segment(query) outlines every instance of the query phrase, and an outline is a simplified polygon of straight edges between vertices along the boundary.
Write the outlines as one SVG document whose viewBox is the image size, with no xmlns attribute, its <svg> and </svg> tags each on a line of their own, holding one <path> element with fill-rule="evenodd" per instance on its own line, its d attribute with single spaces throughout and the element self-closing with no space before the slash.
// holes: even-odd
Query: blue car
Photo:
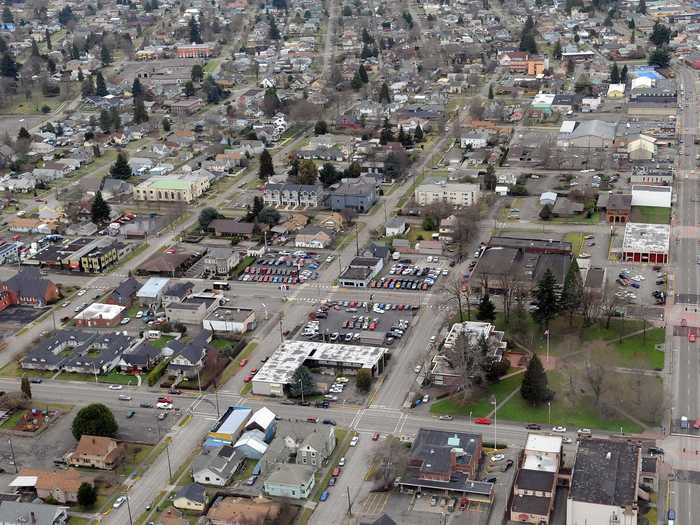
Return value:
<svg viewBox="0 0 700 525">
<path fill-rule="evenodd" d="M 329 496 L 329 494 L 328 490 L 324 490 L 320 497 L 320 501 L 323 502 L 327 500 Z"/>
</svg>

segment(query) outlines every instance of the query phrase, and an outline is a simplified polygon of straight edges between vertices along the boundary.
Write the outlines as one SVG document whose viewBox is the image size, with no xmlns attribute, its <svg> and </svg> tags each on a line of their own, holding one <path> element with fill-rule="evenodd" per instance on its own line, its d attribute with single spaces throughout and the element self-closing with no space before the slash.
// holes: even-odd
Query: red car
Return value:
<svg viewBox="0 0 700 525">
<path fill-rule="evenodd" d="M 696 340 L 696 333 L 694 332 L 689 332 L 688 335 L 688 340 L 689 342 L 694 343 Z"/>
<path fill-rule="evenodd" d="M 239 362 L 239 366 L 242 367 L 243 367 L 248 363 L 248 359 L 244 358 Z"/>
<path fill-rule="evenodd" d="M 257 368 L 253 368 L 250 370 L 250 374 L 253 375 L 255 375 L 258 371 L 258 369 Z"/>
<path fill-rule="evenodd" d="M 251 382 L 253 378 L 254 377 L 250 374 L 247 374 L 244 378 L 244 382 L 247 383 Z"/>
<path fill-rule="evenodd" d="M 379 440 L 380 434 L 378 432 L 374 432 L 372 436 L 372 440 L 375 441 Z"/>
<path fill-rule="evenodd" d="M 476 424 L 485 425 L 489 425 L 493 422 L 490 418 L 484 417 L 479 417 L 474 419 L 474 423 Z"/>
<path fill-rule="evenodd" d="M 165 403 L 172 404 L 173 402 L 172 398 L 164 396 L 162 396 L 158 398 L 158 402 L 161 403 Z"/>
</svg>

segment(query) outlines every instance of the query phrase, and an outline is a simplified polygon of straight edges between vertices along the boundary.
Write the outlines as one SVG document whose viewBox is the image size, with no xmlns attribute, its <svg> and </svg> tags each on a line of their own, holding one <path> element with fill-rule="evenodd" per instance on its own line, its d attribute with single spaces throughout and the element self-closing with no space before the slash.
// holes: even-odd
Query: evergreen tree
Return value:
<svg viewBox="0 0 700 525">
<path fill-rule="evenodd" d="M 387 82 L 383 82 L 383 83 L 380 89 L 379 96 L 379 102 L 382 103 L 388 104 L 391 102 L 391 98 L 388 85 Z"/>
<path fill-rule="evenodd" d="M 665 47 L 657 47 L 652 50 L 648 57 L 648 64 L 652 66 L 657 66 L 661 68 L 665 68 L 670 65 L 671 57 L 670 51 Z"/>
<path fill-rule="evenodd" d="M 546 373 L 538 356 L 534 354 L 523 377 L 520 391 L 522 398 L 534 407 L 550 400 L 552 396 L 551 392 L 548 387 L 548 381 Z"/>
<path fill-rule="evenodd" d="M 132 171 L 127 158 L 126 154 L 123 152 L 119 152 L 116 159 L 115 163 L 111 166 L 110 170 L 110 174 L 112 178 L 123 180 L 129 179 L 132 175 Z"/>
<path fill-rule="evenodd" d="M 618 84 L 620 81 L 620 74 L 617 63 L 615 62 L 614 62 L 611 68 L 610 73 L 610 83 L 613 84 Z"/>
<path fill-rule="evenodd" d="M 477 310 L 477 317 L 478 321 L 494 323 L 496 318 L 496 311 L 495 306 L 491 300 L 489 295 L 487 292 L 482 298 Z"/>
<path fill-rule="evenodd" d="M 103 199 L 101 191 L 98 191 L 93 200 L 91 208 L 91 214 L 92 222 L 97 225 L 103 224 L 109 221 L 111 213 L 111 206 Z"/>
<path fill-rule="evenodd" d="M 110 49 L 103 43 L 102 47 L 101 48 L 101 61 L 103 66 L 107 66 L 112 63 L 112 57 Z"/>
<path fill-rule="evenodd" d="M 574 257 L 570 265 L 565 278 L 559 303 L 559 309 L 563 312 L 568 313 L 570 326 L 573 322 L 573 316 L 580 308 L 583 298 L 583 285 L 578 265 Z"/>
<path fill-rule="evenodd" d="M 533 32 L 529 32 L 522 35 L 520 42 L 519 48 L 521 51 L 525 51 L 531 54 L 537 54 L 538 50 L 535 38 Z"/>
<path fill-rule="evenodd" d="M 262 180 L 267 180 L 271 176 L 275 174 L 272 156 L 267 149 L 264 149 L 260 156 L 259 167 L 259 178 Z"/>
<path fill-rule="evenodd" d="M 558 304 L 556 292 L 556 281 L 554 276 L 550 269 L 547 269 L 544 274 L 537 287 L 534 296 L 536 308 L 532 314 L 533 318 L 544 327 L 548 328 L 550 322 L 556 315 L 558 311 Z"/>
<path fill-rule="evenodd" d="M 393 130 L 388 118 L 385 117 L 382 129 L 380 135 L 380 144 L 385 145 L 390 142 L 394 142 Z"/>
<path fill-rule="evenodd" d="M 89 508 L 93 507 L 97 500 L 97 492 L 93 484 L 86 482 L 80 484 L 77 495 L 77 500 L 79 505 L 84 508 Z"/>
<path fill-rule="evenodd" d="M 184 96 L 186 97 L 190 97 L 194 96 L 195 92 L 195 89 L 192 81 L 190 80 L 189 80 L 185 83 L 184 88 Z"/>
<path fill-rule="evenodd" d="M 397 137 L 397 141 L 403 144 L 406 142 L 406 135 L 404 131 L 403 126 L 400 125 Z"/>
<path fill-rule="evenodd" d="M 327 123 L 323 120 L 318 120 L 315 125 L 314 130 L 315 135 L 324 135 L 328 133 L 328 127 Z"/>
<path fill-rule="evenodd" d="M 5 52 L 2 57 L 0 61 L 0 76 L 7 78 L 16 79 L 18 71 L 18 66 L 13 57 L 9 52 Z"/>
<path fill-rule="evenodd" d="M 14 17 L 12 12 L 9 8 L 8 6 L 5 6 L 2 13 L 2 22 L 6 24 L 10 24 L 14 23 Z"/>
<path fill-rule="evenodd" d="M 561 60 L 562 56 L 562 50 L 561 41 L 557 40 L 554 45 L 552 53 L 553 58 L 557 60 Z"/>
<path fill-rule="evenodd" d="M 423 141 L 424 139 L 424 134 L 421 126 L 418 124 L 414 132 L 414 141 L 415 143 L 419 143 Z"/>
<path fill-rule="evenodd" d="M 276 41 L 280 39 L 280 33 L 275 21 L 274 18 L 270 17 L 269 20 L 269 35 L 268 35 L 270 39 Z"/>
<path fill-rule="evenodd" d="M 21 380 L 21 391 L 23 395 L 26 399 L 32 399 L 31 385 L 28 377 L 24 376 L 23 376 Z"/>
<path fill-rule="evenodd" d="M 637 8 L 637 12 L 641 14 L 645 14 L 647 13 L 647 9 L 645 0 L 639 0 L 639 2 Z"/>
<path fill-rule="evenodd" d="M 364 67 L 361 63 L 358 69 L 358 75 L 361 80 L 366 85 L 369 81 L 368 75 L 365 68 Z"/>
<path fill-rule="evenodd" d="M 323 185 L 327 187 L 339 182 L 343 175 L 342 172 L 338 172 L 335 166 L 331 163 L 324 163 L 321 170 L 319 172 L 319 179 Z"/>
<path fill-rule="evenodd" d="M 204 89 L 207 95 L 207 102 L 215 104 L 220 102 L 223 95 L 223 93 L 221 89 L 212 76 L 208 75 L 204 82 Z"/>
<path fill-rule="evenodd" d="M 302 161 L 299 166 L 299 170 L 297 178 L 297 183 L 304 185 L 312 185 L 317 183 L 318 177 L 318 169 L 316 165 L 312 160 L 308 159 Z"/>
<path fill-rule="evenodd" d="M 0 53 L 4 53 L 3 54 L 8 51 L 8 48 L 6 40 L 0 35 Z"/>
<path fill-rule="evenodd" d="M 297 398 L 303 395 L 307 396 L 315 392 L 315 384 L 311 373 L 307 367 L 301 365 L 294 373 L 288 387 L 290 397 Z"/>
<path fill-rule="evenodd" d="M 203 42 L 200 31 L 200 27 L 197 21 L 194 17 L 191 17 L 189 21 L 190 42 L 196 44 L 202 44 Z"/>
<path fill-rule="evenodd" d="M 138 77 L 136 77 L 133 82 L 132 85 L 131 91 L 134 98 L 138 97 L 142 97 L 144 93 L 143 87 Z"/>
<path fill-rule="evenodd" d="M 192 82 L 201 82 L 204 78 L 204 71 L 202 65 L 198 64 L 194 64 L 196 65 L 192 66 L 191 73 L 191 78 Z"/>
<path fill-rule="evenodd" d="M 31 140 L 31 136 L 27 129 L 25 127 L 21 127 L 19 131 L 17 136 L 17 140 Z"/>
<path fill-rule="evenodd" d="M 77 77 L 78 81 L 82 83 L 83 82 L 85 78 L 81 68 L 79 68 L 78 71 L 78 75 Z"/>
<path fill-rule="evenodd" d="M 625 64 L 622 69 L 620 75 L 620 82 L 625 83 L 626 83 L 628 75 L 628 66 Z"/>
<path fill-rule="evenodd" d="M 133 119 L 134 123 L 139 124 L 149 121 L 149 116 L 146 110 L 144 102 L 142 98 L 134 98 L 133 115 Z"/>
<path fill-rule="evenodd" d="M 356 91 L 360 89 L 363 85 L 363 83 L 359 75 L 359 72 L 356 72 L 351 82 L 351 85 L 352 89 Z"/>
<path fill-rule="evenodd" d="M 47 48 L 50 52 L 52 49 L 52 44 L 51 39 L 50 32 L 48 28 L 46 28 L 45 31 L 45 40 Z"/>
<path fill-rule="evenodd" d="M 171 124 L 169 118 L 165 117 L 162 120 L 162 127 L 164 132 L 166 132 L 166 133 L 171 131 Z"/>
<path fill-rule="evenodd" d="M 104 96 L 108 95 L 108 91 L 106 85 L 105 79 L 99 70 L 96 75 L 95 82 L 95 95 L 104 97 Z"/>
<path fill-rule="evenodd" d="M 109 110 L 103 108 L 100 113 L 99 123 L 101 128 L 104 133 L 108 133 L 112 127 L 112 119 Z"/>
<path fill-rule="evenodd" d="M 488 99 L 493 100 L 494 98 L 494 94 L 493 85 L 491 84 L 489 84 L 488 97 Z"/>
<path fill-rule="evenodd" d="M 111 124 L 113 129 L 116 130 L 120 129 L 122 126 L 121 119 L 118 108 L 116 107 L 111 107 L 110 110 L 110 114 Z"/>
<path fill-rule="evenodd" d="M 570 57 L 567 61 L 566 66 L 566 70 L 567 76 L 573 76 L 575 72 L 575 64 L 571 58 Z"/>
<path fill-rule="evenodd" d="M 493 164 L 488 164 L 484 178 L 484 189 L 490 191 L 494 191 L 498 181 L 495 168 Z"/>
</svg>

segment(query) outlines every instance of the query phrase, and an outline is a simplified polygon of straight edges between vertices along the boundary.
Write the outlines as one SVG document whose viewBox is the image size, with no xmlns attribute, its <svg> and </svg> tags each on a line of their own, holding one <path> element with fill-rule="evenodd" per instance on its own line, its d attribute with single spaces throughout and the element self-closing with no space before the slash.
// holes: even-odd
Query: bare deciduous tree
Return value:
<svg viewBox="0 0 700 525">
<path fill-rule="evenodd" d="M 443 354 L 459 378 L 457 384 L 461 389 L 462 395 L 465 400 L 469 399 L 475 391 L 485 384 L 486 373 L 491 363 L 491 359 L 488 354 L 488 343 L 485 341 L 474 341 L 465 334 L 460 334 L 457 338 L 452 348 L 446 349 Z"/>
<path fill-rule="evenodd" d="M 409 455 L 409 449 L 401 442 L 399 437 L 389 435 L 380 445 L 369 459 L 369 466 L 374 468 L 374 479 L 380 481 L 384 485 L 391 483 L 397 476 L 403 473 L 406 467 Z"/>
<path fill-rule="evenodd" d="M 599 364 L 590 363 L 585 366 L 584 374 L 585 381 L 593 396 L 596 407 L 600 407 L 601 397 L 606 387 L 608 380 L 608 369 Z"/>
<path fill-rule="evenodd" d="M 467 320 L 471 320 L 471 310 L 469 302 L 469 298 L 468 289 L 464 291 L 465 282 L 464 284 L 460 275 L 456 274 L 451 274 L 448 278 L 444 280 L 440 286 L 440 290 L 445 299 L 444 302 L 447 304 L 455 303 L 458 309 L 460 322 L 465 322 L 463 308 L 466 303 L 467 315 Z"/>
</svg>

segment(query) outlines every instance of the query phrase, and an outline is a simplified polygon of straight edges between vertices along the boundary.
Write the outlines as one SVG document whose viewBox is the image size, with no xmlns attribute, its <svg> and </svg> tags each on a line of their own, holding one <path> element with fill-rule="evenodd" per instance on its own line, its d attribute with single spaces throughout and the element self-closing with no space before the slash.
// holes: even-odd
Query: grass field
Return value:
<svg viewBox="0 0 700 525">
<path fill-rule="evenodd" d="M 631 221 L 638 222 L 656 224 L 669 224 L 671 216 L 671 209 L 662 207 L 634 206 L 631 210 Z"/>
<path fill-rule="evenodd" d="M 584 244 L 584 240 L 585 234 L 581 232 L 569 232 L 564 235 L 564 240 L 572 244 L 572 251 L 577 257 L 581 252 Z"/>
<path fill-rule="evenodd" d="M 613 344 L 618 356 L 621 360 L 621 366 L 626 366 L 633 368 L 663 369 L 664 365 L 664 352 L 656 350 L 656 345 L 664 343 L 665 337 L 665 331 L 661 328 L 652 328 L 647 330 L 646 336 L 641 334 L 624 339 Z"/>
</svg>

